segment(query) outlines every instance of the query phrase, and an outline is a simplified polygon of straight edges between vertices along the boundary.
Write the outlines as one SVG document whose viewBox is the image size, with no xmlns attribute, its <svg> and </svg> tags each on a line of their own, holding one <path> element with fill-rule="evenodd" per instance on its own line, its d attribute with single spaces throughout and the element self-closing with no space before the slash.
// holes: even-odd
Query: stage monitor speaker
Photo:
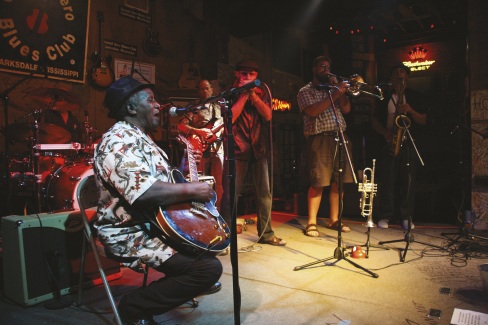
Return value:
<svg viewBox="0 0 488 325">
<path fill-rule="evenodd" d="M 21 216 L 9 216 L 1 218 L 1 228 L 3 243 L 3 266 L 4 292 L 6 297 L 24 306 L 29 306 L 67 294 L 78 288 L 81 259 L 81 247 L 84 234 L 82 218 L 79 211 L 69 211 L 67 212 Z M 101 280 L 92 250 L 88 250 L 84 273 L 84 287 L 99 284 Z M 100 256 L 108 280 L 116 279 L 121 277 L 120 263 Z"/>
</svg>

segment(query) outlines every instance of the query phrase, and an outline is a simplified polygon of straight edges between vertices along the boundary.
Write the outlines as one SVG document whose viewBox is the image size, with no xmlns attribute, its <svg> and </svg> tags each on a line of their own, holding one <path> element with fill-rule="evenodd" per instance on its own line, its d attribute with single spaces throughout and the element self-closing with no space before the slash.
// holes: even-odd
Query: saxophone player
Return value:
<svg viewBox="0 0 488 325">
<path fill-rule="evenodd" d="M 425 125 L 427 120 L 427 108 L 426 101 L 420 93 L 407 87 L 410 69 L 401 62 L 391 67 L 390 74 L 391 90 L 385 93 L 385 100 L 377 103 L 375 109 L 372 113 L 371 122 L 372 129 L 384 139 L 384 145 L 378 161 L 379 190 L 378 195 L 379 202 L 378 219 L 378 228 L 388 228 L 390 222 L 400 222 L 401 228 L 408 229 L 408 219 L 414 213 L 416 176 L 420 165 L 420 161 L 406 132 L 405 127 L 415 137 L 419 128 Z M 415 228 L 412 222 L 411 229 Z"/>
</svg>

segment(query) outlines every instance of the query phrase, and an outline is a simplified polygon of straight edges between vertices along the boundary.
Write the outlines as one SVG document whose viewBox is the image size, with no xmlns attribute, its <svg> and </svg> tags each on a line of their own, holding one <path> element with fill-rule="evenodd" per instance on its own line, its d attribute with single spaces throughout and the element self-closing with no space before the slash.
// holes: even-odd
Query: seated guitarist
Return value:
<svg viewBox="0 0 488 325">
<path fill-rule="evenodd" d="M 214 102 L 205 104 L 205 108 L 198 110 L 193 113 L 187 113 L 181 119 L 177 127 L 192 143 L 194 148 L 201 148 L 203 152 L 203 156 L 199 169 L 203 175 L 210 175 L 214 177 L 215 181 L 215 190 L 217 197 L 216 207 L 220 210 L 220 203 L 223 192 L 222 181 L 224 157 L 224 149 L 222 144 L 221 135 L 223 131 L 223 120 L 220 107 L 218 103 Z M 199 84 L 199 99 L 196 104 L 203 102 L 212 96 L 213 92 L 212 86 L 208 80 L 202 80 Z"/>
<path fill-rule="evenodd" d="M 118 119 L 116 123 L 103 135 L 95 150 L 94 159 L 94 170 L 100 194 L 98 208 L 98 218 L 95 224 L 100 239 L 107 251 L 129 267 L 137 269 L 141 262 L 165 274 L 162 278 L 148 286 L 136 289 L 123 296 L 118 305 L 118 309 L 124 324 L 156 324 L 152 315 L 162 314 L 186 302 L 199 295 L 218 291 L 222 285 L 218 281 L 222 272 L 222 266 L 219 260 L 213 256 L 201 255 L 197 257 L 174 249 L 153 234 L 156 227 L 143 216 L 155 215 L 155 210 L 161 206 L 168 206 L 187 201 L 208 202 L 213 196 L 213 190 L 206 182 L 180 183 L 170 183 L 169 172 L 172 168 L 165 152 L 154 143 L 148 134 L 158 126 L 161 107 L 154 97 L 154 85 L 141 83 L 128 75 L 111 84 L 106 93 L 104 103 L 109 109 L 109 117 Z"/>
</svg>

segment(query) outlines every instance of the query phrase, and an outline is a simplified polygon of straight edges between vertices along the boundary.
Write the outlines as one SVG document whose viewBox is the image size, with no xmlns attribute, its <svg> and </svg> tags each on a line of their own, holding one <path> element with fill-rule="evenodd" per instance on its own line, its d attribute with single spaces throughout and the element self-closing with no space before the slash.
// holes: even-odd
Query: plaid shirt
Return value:
<svg viewBox="0 0 488 325">
<path fill-rule="evenodd" d="M 328 92 L 321 90 L 317 90 L 311 82 L 301 88 L 297 96 L 299 108 L 302 113 L 304 124 L 304 132 L 305 136 L 315 135 L 329 131 L 338 131 L 338 129 L 332 106 L 327 109 L 316 117 L 307 116 L 304 112 L 305 108 L 319 101 L 325 100 L 328 96 Z M 335 103 L 337 110 L 337 115 L 344 132 L 346 129 L 346 124 L 343 116 L 339 108 L 339 99 Z"/>
</svg>

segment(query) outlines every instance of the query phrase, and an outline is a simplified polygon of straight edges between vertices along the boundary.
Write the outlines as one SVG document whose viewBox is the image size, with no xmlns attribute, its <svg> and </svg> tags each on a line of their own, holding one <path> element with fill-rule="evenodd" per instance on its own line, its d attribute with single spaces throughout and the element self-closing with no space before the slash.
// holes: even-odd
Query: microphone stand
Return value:
<svg viewBox="0 0 488 325">
<path fill-rule="evenodd" d="M 227 136 L 226 157 L 228 168 L 228 184 L 230 220 L 230 225 L 229 225 L 231 232 L 230 256 L 232 268 L 233 295 L 234 309 L 234 324 L 240 324 L 241 295 L 240 291 L 239 282 L 237 242 L 236 216 L 237 212 L 236 187 L 235 145 L 235 140 L 233 134 L 233 129 L 232 122 L 233 116 L 231 107 L 233 106 L 233 96 L 238 94 L 252 86 L 259 86 L 260 82 L 259 80 L 255 80 L 255 81 L 239 88 L 235 88 L 222 92 L 220 95 L 211 97 L 205 100 L 202 104 L 213 102 L 223 99 L 226 100 L 226 105 L 220 105 L 224 110 L 223 114 L 224 118 L 224 128 Z"/>
<path fill-rule="evenodd" d="M 408 203 L 411 194 L 411 169 L 412 167 L 410 163 L 410 149 L 407 145 L 411 144 L 418 158 L 421 165 L 424 166 L 424 163 L 416 146 L 412 136 L 407 125 L 406 119 L 400 114 L 397 102 L 392 98 L 393 104 L 394 104 L 397 116 L 400 116 L 400 125 L 404 128 L 405 132 L 402 139 L 396 139 L 396 141 L 404 141 L 404 138 L 408 138 L 409 141 L 408 144 L 405 142 L 406 158 L 406 162 L 408 178 L 407 195 L 406 200 Z M 404 262 L 410 243 L 416 242 L 424 245 L 434 247 L 440 249 L 445 249 L 439 246 L 424 242 L 415 240 L 414 236 L 412 232 L 412 216 L 409 212 L 408 219 L 408 226 L 407 231 L 403 239 L 394 240 L 388 241 L 380 241 L 379 244 L 382 245 L 390 243 L 401 242 L 405 241 L 406 243 L 403 253 L 400 257 L 400 262 Z M 406 133 L 407 137 L 405 137 Z M 396 157 L 393 159 L 397 159 Z"/>
<path fill-rule="evenodd" d="M 328 86 L 327 88 L 328 95 L 331 102 L 333 114 L 338 128 L 338 132 L 339 138 L 335 141 L 339 141 L 337 145 L 339 146 L 338 154 L 339 164 L 339 171 L 338 184 L 339 198 L 338 205 L 339 203 L 338 226 L 338 244 L 334 251 L 334 255 L 329 257 L 308 263 L 294 268 L 294 272 L 308 267 L 314 265 L 323 263 L 332 259 L 338 260 L 334 264 L 342 260 L 346 261 L 352 265 L 364 271 L 369 274 L 374 278 L 378 278 L 379 275 L 363 267 L 347 258 L 342 240 L 342 213 L 343 209 L 342 188 L 343 187 L 342 180 L 343 175 L 342 160 L 342 149 L 344 149 L 350 167 L 352 172 L 355 184 L 357 180 L 352 162 L 346 143 L 341 123 L 338 118 L 337 110 L 331 92 L 332 88 L 338 88 L 333 86 Z"/>
</svg>

